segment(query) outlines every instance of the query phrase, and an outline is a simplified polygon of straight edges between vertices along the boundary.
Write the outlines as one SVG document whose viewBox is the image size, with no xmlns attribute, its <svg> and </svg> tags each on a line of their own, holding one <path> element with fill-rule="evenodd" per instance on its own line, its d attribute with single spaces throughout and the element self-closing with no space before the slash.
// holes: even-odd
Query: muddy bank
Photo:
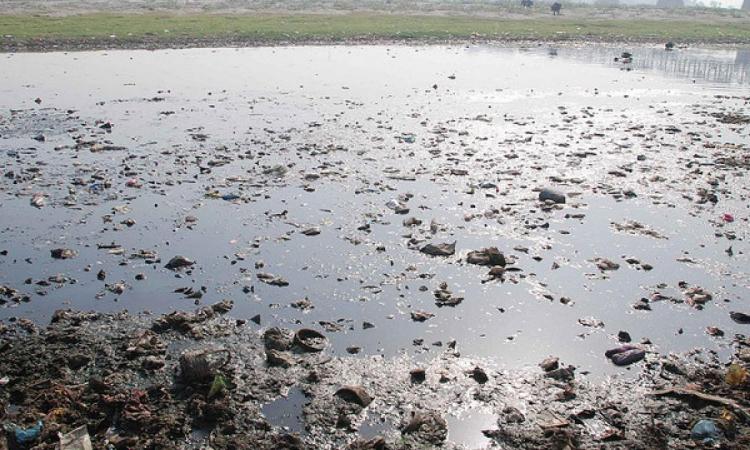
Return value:
<svg viewBox="0 0 750 450">
<path fill-rule="evenodd" d="M 640 37 L 604 36 L 581 37 L 561 35 L 553 38 L 530 39 L 526 37 L 468 38 L 445 39 L 441 38 L 416 38 L 412 37 L 394 38 L 355 37 L 349 38 L 307 38 L 293 39 L 225 37 L 176 37 L 168 36 L 131 38 L 38 38 L 27 40 L 17 40 L 12 38 L 0 39 L 0 53 L 27 52 L 39 52 L 115 50 L 148 50 L 204 48 L 236 48 L 339 45 L 360 46 L 400 45 L 405 46 L 438 46 L 489 45 L 503 47 L 527 46 L 540 47 L 552 45 L 573 47 L 611 45 L 651 45 L 662 46 L 668 41 L 663 38 L 644 36 Z M 750 45 L 750 40 L 718 36 L 714 38 L 686 39 L 680 40 L 681 45 L 688 45 L 696 47 L 732 48 Z"/>
<path fill-rule="evenodd" d="M 231 302 L 222 302 L 191 312 L 177 312 L 160 316 L 57 311 L 49 326 L 38 329 L 23 321 L 3 323 L 0 340 L 1 420 L 7 425 L 2 439 L 16 440 L 15 430 L 27 430 L 41 421 L 42 427 L 21 448 L 54 449 L 59 435 L 85 425 L 94 448 L 200 448 L 315 449 L 364 449 L 469 448 L 451 441 L 451 436 L 473 434 L 500 448 L 689 448 L 702 442 L 695 430 L 697 421 L 706 418 L 720 430 L 709 438 L 722 448 L 746 448 L 750 441 L 747 408 L 750 391 L 747 380 L 726 378 L 728 369 L 709 352 L 678 356 L 648 353 L 642 373 L 633 379 L 614 379 L 595 384 L 563 361 L 547 360 L 539 367 L 508 371 L 492 370 L 481 361 L 461 356 L 461 344 L 451 343 L 433 360 L 417 364 L 407 358 L 333 357 L 327 352 L 324 334 L 316 348 L 297 330 L 266 328 L 227 316 Z M 733 342 L 739 367 L 750 362 L 750 340 L 739 335 Z M 480 411 L 492 421 L 476 428 L 461 422 L 461 417 Z M 295 417 L 283 430 L 270 421 L 280 401 L 280 410 Z M 295 395 L 299 402 L 282 404 Z"/>
</svg>

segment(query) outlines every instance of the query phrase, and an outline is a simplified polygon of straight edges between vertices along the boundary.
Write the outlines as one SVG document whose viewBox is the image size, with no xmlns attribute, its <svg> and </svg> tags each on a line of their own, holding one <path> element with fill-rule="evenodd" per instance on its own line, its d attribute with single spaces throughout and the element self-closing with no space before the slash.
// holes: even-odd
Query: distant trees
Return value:
<svg viewBox="0 0 750 450">
<path fill-rule="evenodd" d="M 685 0 L 658 0 L 656 4 L 657 7 L 662 8 L 680 8 L 685 6 L 684 1 Z M 750 0 L 745 0 L 746 2 Z"/>
</svg>

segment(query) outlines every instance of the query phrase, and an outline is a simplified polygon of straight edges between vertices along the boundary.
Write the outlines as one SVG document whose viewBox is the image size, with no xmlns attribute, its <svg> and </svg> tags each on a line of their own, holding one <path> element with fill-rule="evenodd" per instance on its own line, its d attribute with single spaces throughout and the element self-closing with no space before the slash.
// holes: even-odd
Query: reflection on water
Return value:
<svg viewBox="0 0 750 450">
<path fill-rule="evenodd" d="M 298 433 L 304 432 L 304 425 L 302 417 L 302 410 L 307 400 L 302 390 L 294 386 L 285 397 L 281 397 L 263 406 L 262 412 L 269 422 L 286 430 L 291 432 Z"/>
<path fill-rule="evenodd" d="M 544 46 L 528 50 L 487 47 L 318 47 L 18 54 L 4 57 L 0 74 L 0 106 L 18 113 L 0 112 L 0 210 L 0 282 L 31 296 L 31 301 L 0 308 L 0 318 L 27 317 L 43 325 L 58 308 L 163 312 L 194 308 L 194 299 L 182 295 L 188 287 L 203 294 L 202 305 L 228 298 L 236 303 L 231 315 L 246 320 L 261 314 L 263 326 L 326 328 L 333 355 L 356 345 L 364 356 L 407 354 L 429 359 L 455 339 L 462 355 L 485 358 L 502 368 L 535 365 L 550 354 L 599 376 L 622 372 L 603 357 L 621 330 L 658 344 L 660 352 L 682 352 L 701 346 L 726 355 L 729 337 L 744 330 L 728 316 L 726 302 L 715 301 L 699 313 L 680 303 L 662 302 L 647 313 L 633 309 L 632 302 L 685 281 L 733 302 L 747 298 L 748 260 L 741 219 L 734 224 L 714 223 L 724 212 L 745 219 L 747 179 L 714 166 L 704 175 L 729 186 L 715 210 L 693 203 L 692 190 L 713 184 L 684 173 L 689 153 L 705 152 L 706 163 L 715 160 L 713 144 L 746 142 L 746 132 L 720 127 L 709 114 L 720 108 L 742 109 L 742 100 L 715 100 L 715 85 L 734 96 L 747 95 L 744 86 L 661 77 L 657 71 L 621 72 L 612 59 L 626 49 L 559 49 L 555 57 Z M 483 282 L 488 269 L 459 262 L 469 251 L 494 245 L 514 258 L 522 273 L 504 282 Z M 549 213 L 536 209 L 535 185 L 573 176 L 584 180 L 574 206 Z M 663 50 L 636 50 L 633 59 L 702 57 L 717 64 L 732 64 L 736 51 Z M 446 260 L 428 257 L 410 247 L 411 237 L 457 243 L 457 257 Z M 619 233 L 610 224 L 634 220 L 669 234 L 665 240 Z M 386 204 L 409 193 L 411 213 L 423 226 L 407 226 Z M 466 300 L 456 308 L 438 308 L 433 291 L 443 282 Z M 198 261 L 191 274 L 176 274 L 163 267 L 167 259 L 179 254 Z M 621 269 L 600 279 L 591 260 L 602 256 L 621 262 Z M 287 288 L 257 281 L 261 270 L 289 280 Z M 79 253 L 71 260 L 53 260 L 50 249 L 71 248 Z M 577 320 L 591 316 L 607 325 L 590 333 Z M 624 265 L 631 256 L 654 266 L 649 272 Z M 721 327 L 728 339 L 718 341 L 705 333 L 706 326 Z M 414 309 L 436 314 L 424 324 L 410 319 Z M 715 237 L 718 229 L 741 234 L 734 243 Z M 35 191 L 47 195 L 44 209 L 29 204 Z M 164 262 L 147 264 L 140 250 L 155 252 Z M 631 188 L 638 197 L 618 202 L 617 191 Z M 676 133 L 665 127 L 676 123 L 702 134 Z M 242 195 L 243 201 L 226 201 L 207 192 Z M 307 297 L 314 307 L 303 312 L 291 304 Z M 121 294 L 107 286 L 121 279 L 128 286 Z M 313 224 L 321 230 L 316 237 L 300 232 Z M 452 174 L 456 166 L 469 169 L 466 176 Z M 96 119 L 116 124 L 106 132 Z M 572 207 L 585 219 L 567 218 Z M 650 181 L 655 171 L 669 183 Z M 286 426 L 296 429 L 296 416 L 289 416 Z M 687 251 L 697 263 L 681 263 Z M 291 394 L 292 403 L 305 404 L 300 395 Z M 285 175 L 274 175 L 277 167 L 289 169 Z M 109 252 L 112 241 L 124 250 Z M 129 187 L 132 176 L 143 186 Z"/>
<path fill-rule="evenodd" d="M 487 448 L 491 441 L 483 434 L 483 430 L 489 430 L 497 427 L 495 414 L 479 410 L 475 410 L 457 417 L 450 415 L 445 418 L 448 424 L 448 441 L 463 445 L 468 449 L 477 450 Z"/>
<path fill-rule="evenodd" d="M 547 54 L 551 57 L 559 57 L 591 63 L 603 64 L 623 68 L 629 68 L 633 70 L 657 72 L 673 77 L 690 79 L 715 83 L 734 84 L 750 84 L 750 49 L 717 50 L 695 49 L 679 49 L 672 51 L 667 51 L 662 48 L 638 48 L 634 49 L 613 47 L 592 46 L 583 48 L 554 48 L 548 49 Z M 627 51 L 633 55 L 631 63 L 623 64 L 615 60 L 623 51 Z"/>
</svg>

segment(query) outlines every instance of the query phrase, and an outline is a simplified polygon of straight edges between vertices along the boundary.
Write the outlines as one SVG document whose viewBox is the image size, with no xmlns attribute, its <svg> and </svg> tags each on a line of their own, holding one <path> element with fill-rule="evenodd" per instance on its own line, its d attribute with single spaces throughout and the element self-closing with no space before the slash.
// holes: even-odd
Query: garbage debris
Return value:
<svg viewBox="0 0 750 450">
<path fill-rule="evenodd" d="M 340 388 L 335 392 L 336 396 L 341 398 L 346 401 L 355 403 L 363 407 L 369 406 L 373 399 L 362 386 L 354 385 L 348 385 Z"/>
<path fill-rule="evenodd" d="M 611 360 L 615 365 L 624 366 L 632 364 L 641 360 L 645 357 L 645 350 L 642 349 L 636 346 L 626 344 L 619 347 L 606 351 L 605 356 Z"/>
<path fill-rule="evenodd" d="M 455 254 L 456 241 L 452 243 L 433 244 L 431 243 L 426 245 L 421 248 L 420 251 L 428 255 L 435 256 L 450 256 Z"/>
<path fill-rule="evenodd" d="M 187 267 L 194 266 L 195 262 L 183 256 L 179 255 L 169 260 L 165 267 L 170 270 L 178 270 Z"/>
<path fill-rule="evenodd" d="M 43 427 L 43 423 L 40 419 L 34 426 L 27 428 L 15 427 L 11 427 L 12 435 L 16 443 L 20 445 L 26 445 L 37 440 L 42 432 Z"/>
<path fill-rule="evenodd" d="M 499 266 L 503 267 L 506 266 L 506 260 L 504 255 L 495 247 L 491 247 L 480 250 L 468 252 L 467 263 L 472 264 L 488 266 Z"/>
<path fill-rule="evenodd" d="M 92 450 L 92 443 L 86 426 L 84 425 L 73 430 L 65 434 L 58 433 L 59 439 L 59 450 Z"/>
<path fill-rule="evenodd" d="M 294 336 L 294 343 L 306 351 L 313 352 L 319 352 L 324 350 L 327 344 L 327 339 L 323 334 L 315 330 L 304 328 L 297 331 Z"/>
<path fill-rule="evenodd" d="M 561 192 L 549 188 L 545 188 L 540 191 L 539 196 L 539 200 L 543 202 L 547 201 L 551 201 L 552 203 L 559 204 L 566 204 L 566 196 Z"/>
<path fill-rule="evenodd" d="M 691 437 L 696 440 L 700 440 L 702 443 L 710 445 L 719 439 L 721 435 L 721 431 L 715 421 L 708 419 L 700 419 L 692 428 L 691 433 Z"/>
<path fill-rule="evenodd" d="M 181 376 L 186 381 L 204 382 L 215 378 L 218 371 L 229 363 L 230 353 L 227 349 L 200 349 L 187 351 L 181 354 L 179 359 Z"/>
<path fill-rule="evenodd" d="M 51 250 L 51 257 L 55 259 L 70 259 L 76 256 L 76 252 L 74 250 L 63 248 L 59 248 Z"/>
</svg>

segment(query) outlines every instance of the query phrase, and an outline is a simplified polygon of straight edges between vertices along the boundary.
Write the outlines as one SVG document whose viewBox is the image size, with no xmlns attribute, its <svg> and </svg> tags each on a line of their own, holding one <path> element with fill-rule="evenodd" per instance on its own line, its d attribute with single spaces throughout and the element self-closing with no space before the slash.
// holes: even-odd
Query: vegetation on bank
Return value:
<svg viewBox="0 0 750 450">
<path fill-rule="evenodd" d="M 750 43 L 750 21 L 726 21 L 602 19 L 574 17 L 495 18 L 468 16 L 393 15 L 358 13 L 334 15 L 320 14 L 170 14 L 163 13 L 125 14 L 98 13 L 57 17 L 37 15 L 0 15 L 0 44 L 5 47 L 17 45 L 26 46 L 41 42 L 79 42 L 88 40 L 115 47 L 120 43 L 154 42 L 166 45 L 193 40 L 226 40 L 264 43 L 289 42 L 372 40 L 430 40 L 478 38 L 500 40 L 566 40 L 571 39 L 656 41 Z"/>
</svg>

